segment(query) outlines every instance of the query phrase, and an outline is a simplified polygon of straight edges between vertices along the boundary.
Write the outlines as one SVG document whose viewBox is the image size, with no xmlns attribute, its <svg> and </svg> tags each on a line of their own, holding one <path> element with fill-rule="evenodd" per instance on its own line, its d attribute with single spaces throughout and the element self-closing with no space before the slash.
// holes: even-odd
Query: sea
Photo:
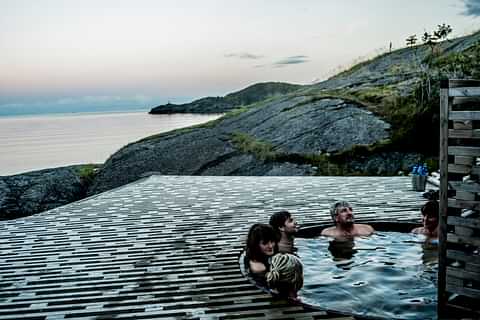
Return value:
<svg viewBox="0 0 480 320">
<path fill-rule="evenodd" d="M 99 164 L 105 162 L 107 158 L 123 146 L 151 135 L 199 124 L 213 120 L 221 116 L 221 114 L 209 115 L 187 114 L 154 115 L 148 114 L 148 110 L 136 110 L 130 112 L 78 113 L 33 115 L 0 117 L 0 176 L 13 175 L 41 169 L 71 165 L 93 163 Z"/>
</svg>

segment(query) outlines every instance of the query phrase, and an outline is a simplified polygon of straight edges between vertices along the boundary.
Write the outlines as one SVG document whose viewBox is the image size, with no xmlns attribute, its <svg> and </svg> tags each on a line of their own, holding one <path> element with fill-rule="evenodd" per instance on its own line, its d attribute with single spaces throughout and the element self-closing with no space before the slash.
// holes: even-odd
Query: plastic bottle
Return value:
<svg viewBox="0 0 480 320">
<path fill-rule="evenodd" d="M 428 176 L 429 170 L 428 172 L 428 167 L 426 163 L 423 164 L 424 172 L 424 176 Z"/>
<path fill-rule="evenodd" d="M 417 175 L 418 173 L 418 166 L 415 164 L 412 169 L 412 172 L 410 172 L 414 175 Z"/>
</svg>

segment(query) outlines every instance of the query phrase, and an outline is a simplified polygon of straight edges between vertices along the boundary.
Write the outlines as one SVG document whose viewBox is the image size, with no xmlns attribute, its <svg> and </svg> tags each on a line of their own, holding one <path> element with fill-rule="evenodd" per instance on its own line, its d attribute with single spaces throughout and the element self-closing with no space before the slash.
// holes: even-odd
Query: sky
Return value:
<svg viewBox="0 0 480 320">
<path fill-rule="evenodd" d="M 388 50 L 391 41 L 393 49 L 404 47 L 406 38 L 414 33 L 420 38 L 425 31 L 431 32 L 444 22 L 453 28 L 452 37 L 465 35 L 480 29 L 480 0 L 241 0 L 171 0 L 0 0 L 0 114 L 22 110 L 43 110 L 52 109 L 75 110 L 87 106 L 122 108 L 131 107 L 148 108 L 168 102 L 181 103 L 205 96 L 221 96 L 258 82 L 277 81 L 301 84 L 309 84 L 324 79 L 354 64 Z"/>
</svg>

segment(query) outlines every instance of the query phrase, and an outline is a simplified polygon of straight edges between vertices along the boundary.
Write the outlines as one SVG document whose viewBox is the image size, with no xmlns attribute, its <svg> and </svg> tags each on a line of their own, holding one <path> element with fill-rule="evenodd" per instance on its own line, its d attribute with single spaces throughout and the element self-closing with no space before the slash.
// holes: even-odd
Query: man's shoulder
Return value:
<svg viewBox="0 0 480 320">
<path fill-rule="evenodd" d="M 357 224 L 355 225 L 358 232 L 371 234 L 372 233 L 375 231 L 373 227 L 371 225 L 365 224 Z"/>
<path fill-rule="evenodd" d="M 374 229 L 371 225 L 367 224 L 358 224 L 361 226 L 366 229 L 371 230 L 373 231 Z"/>
<path fill-rule="evenodd" d="M 322 230 L 321 235 L 324 236 L 335 236 L 337 234 L 337 230 L 336 226 L 331 226 L 333 227 L 329 227 Z"/>
</svg>

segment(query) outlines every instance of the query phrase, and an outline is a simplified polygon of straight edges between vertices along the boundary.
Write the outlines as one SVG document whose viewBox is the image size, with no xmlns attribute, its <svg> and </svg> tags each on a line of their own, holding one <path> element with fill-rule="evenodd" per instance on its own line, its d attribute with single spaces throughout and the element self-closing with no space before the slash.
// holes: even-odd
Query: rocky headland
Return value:
<svg viewBox="0 0 480 320">
<path fill-rule="evenodd" d="M 249 105 L 258 101 L 277 96 L 280 96 L 298 89 L 303 86 L 299 85 L 277 82 L 267 82 L 265 83 L 257 83 L 239 91 L 228 94 L 223 97 L 207 97 L 199 99 L 189 103 L 181 104 L 175 104 L 169 103 L 152 108 L 149 113 L 154 114 L 188 113 L 199 113 L 203 114 L 216 113 L 222 113 L 230 111 L 242 105 Z"/>
<path fill-rule="evenodd" d="M 302 86 L 277 83 L 257 84 L 223 97 L 209 97 L 182 105 L 169 104 L 152 109 L 152 113 L 186 112 L 203 113 L 227 112 L 223 117 L 205 124 L 148 137 L 123 147 L 108 159 L 88 185 L 88 196 L 137 180 L 150 172 L 167 175 L 394 175 L 400 171 L 407 172 L 412 164 L 425 160 L 435 170 L 439 146 L 438 85 L 441 78 L 468 78 L 480 76 L 480 32 L 473 35 L 446 41 L 433 45 L 419 45 L 394 51 L 359 64 L 321 83 Z M 0 216 L 5 211 L 0 205 Z"/>
<path fill-rule="evenodd" d="M 51 209 L 85 198 L 88 188 L 91 184 L 96 165 L 76 165 L 42 170 L 9 176 L 0 176 L 0 220 L 11 219 L 30 215 Z"/>
</svg>

